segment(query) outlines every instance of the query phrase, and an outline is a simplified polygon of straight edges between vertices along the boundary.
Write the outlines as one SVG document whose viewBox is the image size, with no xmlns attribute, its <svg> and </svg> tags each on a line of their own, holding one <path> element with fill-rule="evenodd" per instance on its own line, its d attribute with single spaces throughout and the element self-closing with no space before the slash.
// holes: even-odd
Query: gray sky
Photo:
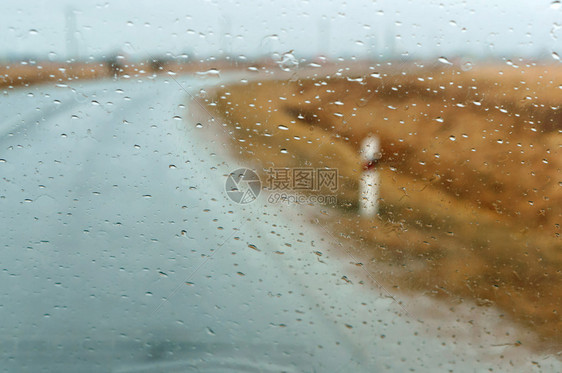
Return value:
<svg viewBox="0 0 562 373">
<path fill-rule="evenodd" d="M 272 1 L 142 1 L 83 0 L 79 2 L 66 0 L 38 1 L 2 1 L 0 16 L 0 56 L 19 54 L 49 55 L 54 58 L 65 58 L 68 52 L 66 33 L 67 24 L 65 12 L 72 8 L 76 16 L 78 49 L 81 57 L 121 50 L 137 56 L 169 52 L 176 54 L 189 51 L 202 56 L 217 55 L 222 47 L 238 55 L 254 56 L 259 54 L 275 52 L 282 53 L 293 50 L 300 55 L 362 56 L 392 44 L 397 52 L 417 56 L 446 56 L 462 53 L 480 54 L 492 51 L 501 55 L 533 55 L 539 52 L 562 54 L 562 7 L 559 2 L 548 0 L 516 0 L 426 1 L 420 0 L 346 1 L 298 0 Z"/>
</svg>

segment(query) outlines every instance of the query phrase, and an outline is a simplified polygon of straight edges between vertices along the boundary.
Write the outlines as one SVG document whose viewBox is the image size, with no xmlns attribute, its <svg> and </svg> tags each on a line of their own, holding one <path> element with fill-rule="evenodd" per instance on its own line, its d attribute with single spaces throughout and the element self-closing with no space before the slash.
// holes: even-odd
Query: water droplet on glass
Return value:
<svg viewBox="0 0 562 373">
<path fill-rule="evenodd" d="M 293 50 L 292 50 L 282 54 L 281 58 L 278 61 L 278 65 L 283 71 L 287 71 L 287 72 L 292 70 L 298 68 L 299 63 L 297 59 L 293 54 Z"/>
<path fill-rule="evenodd" d="M 283 125 L 279 125 L 278 128 L 278 129 L 283 130 L 289 130 L 289 129 L 288 127 Z"/>
<path fill-rule="evenodd" d="M 205 71 L 201 71 L 197 72 L 198 75 L 205 76 L 220 76 L 220 70 L 219 70 L 215 68 L 211 68 L 211 69 Z"/>
<path fill-rule="evenodd" d="M 438 60 L 440 62 L 444 64 L 452 65 L 452 64 L 447 58 L 443 57 L 439 57 Z"/>
</svg>

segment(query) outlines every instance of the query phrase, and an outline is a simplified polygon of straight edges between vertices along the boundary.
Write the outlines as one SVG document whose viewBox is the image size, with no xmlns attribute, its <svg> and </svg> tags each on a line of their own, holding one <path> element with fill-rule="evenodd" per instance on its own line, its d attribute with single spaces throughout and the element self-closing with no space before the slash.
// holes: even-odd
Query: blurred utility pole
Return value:
<svg viewBox="0 0 562 373">
<path fill-rule="evenodd" d="M 68 60 L 72 59 L 77 60 L 79 56 L 78 50 L 77 29 L 76 16 L 75 11 L 71 8 L 66 8 L 65 20 L 66 42 L 66 56 Z"/>
<path fill-rule="evenodd" d="M 391 24 L 389 24 L 386 29 L 385 36 L 386 41 L 385 44 L 385 55 L 386 59 L 392 59 L 395 57 L 396 51 L 396 36 L 394 28 Z"/>
<path fill-rule="evenodd" d="M 220 20 L 220 33 L 219 37 L 220 39 L 220 45 L 221 53 L 223 57 L 229 56 L 231 52 L 230 46 L 232 41 L 231 28 L 231 21 L 229 16 L 225 16 L 223 15 Z"/>
<path fill-rule="evenodd" d="M 317 43 L 318 41 L 317 52 L 318 55 L 328 56 L 330 52 L 330 20 L 324 17 L 324 18 L 320 19 L 318 23 L 318 36 Z"/>
</svg>

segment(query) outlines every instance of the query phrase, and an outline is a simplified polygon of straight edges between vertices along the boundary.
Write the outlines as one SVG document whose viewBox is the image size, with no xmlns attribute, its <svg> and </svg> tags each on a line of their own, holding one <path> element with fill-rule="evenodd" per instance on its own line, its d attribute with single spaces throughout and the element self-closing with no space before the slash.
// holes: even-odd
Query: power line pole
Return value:
<svg viewBox="0 0 562 373">
<path fill-rule="evenodd" d="M 71 8 L 66 8 L 65 20 L 66 42 L 66 51 L 67 59 L 72 59 L 76 60 L 79 56 L 78 50 L 77 29 L 76 15 L 74 10 Z"/>
</svg>

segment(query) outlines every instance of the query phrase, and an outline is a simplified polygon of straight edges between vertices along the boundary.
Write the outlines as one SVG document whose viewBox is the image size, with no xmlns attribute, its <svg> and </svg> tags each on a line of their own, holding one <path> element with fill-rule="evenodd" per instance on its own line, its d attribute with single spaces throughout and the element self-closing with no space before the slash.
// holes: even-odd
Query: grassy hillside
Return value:
<svg viewBox="0 0 562 373">
<path fill-rule="evenodd" d="M 562 325 L 562 247 L 560 237 L 562 206 L 561 148 L 562 144 L 562 68 L 555 66 L 525 66 L 504 65 L 478 67 L 468 71 L 454 68 L 409 67 L 370 69 L 353 76 L 335 75 L 321 79 L 253 82 L 225 87 L 209 100 L 211 109 L 224 118 L 240 156 L 250 162 L 259 161 L 263 177 L 269 167 L 331 167 L 339 169 L 338 211 L 326 219 L 335 234 L 347 237 L 366 250 L 369 256 L 392 266 L 392 276 L 386 280 L 396 288 L 419 291 L 459 302 L 468 297 L 483 306 L 496 305 L 507 315 L 532 328 L 553 346 L 560 346 Z M 360 219 L 356 214 L 360 165 L 357 145 L 370 133 L 380 137 L 383 156 L 379 169 L 382 177 L 380 216 L 372 220 Z"/>
</svg>

